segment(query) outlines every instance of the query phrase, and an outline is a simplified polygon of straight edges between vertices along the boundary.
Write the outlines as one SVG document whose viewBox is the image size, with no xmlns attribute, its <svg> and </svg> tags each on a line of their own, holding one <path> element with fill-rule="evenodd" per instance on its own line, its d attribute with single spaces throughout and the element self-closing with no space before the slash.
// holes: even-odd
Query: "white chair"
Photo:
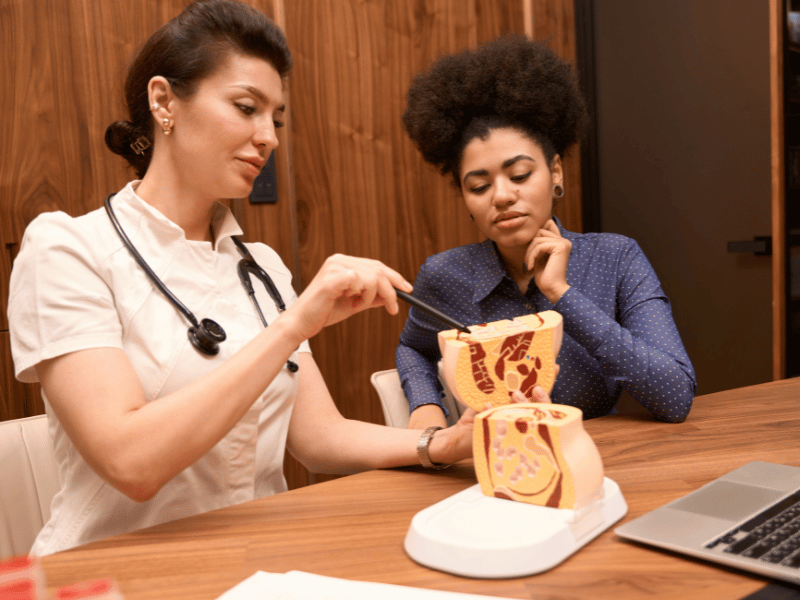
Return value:
<svg viewBox="0 0 800 600">
<path fill-rule="evenodd" d="M 0 422 L 0 477 L 2 481 L 0 488 L 0 559 L 28 553 L 37 535 L 49 518 L 51 500 L 60 488 L 57 465 L 51 443 L 46 415 L 42 415 L 10 421 Z"/>
<path fill-rule="evenodd" d="M 370 379 L 380 398 L 386 425 L 398 428 L 407 428 L 410 416 L 408 401 L 403 391 L 396 368 L 373 373 Z M 448 425 L 454 425 L 465 408 L 456 400 L 443 382 L 444 392 L 443 402 L 449 413 L 447 420 Z"/>
</svg>

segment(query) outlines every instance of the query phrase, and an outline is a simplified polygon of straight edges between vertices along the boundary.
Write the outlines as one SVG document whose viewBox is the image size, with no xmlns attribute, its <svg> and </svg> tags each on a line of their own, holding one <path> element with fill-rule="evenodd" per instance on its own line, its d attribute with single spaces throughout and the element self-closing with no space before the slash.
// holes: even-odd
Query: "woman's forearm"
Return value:
<svg viewBox="0 0 800 600">
<path fill-rule="evenodd" d="M 286 321 L 279 318 L 219 367 L 179 390 L 150 402 L 146 401 L 141 384 L 125 354 L 119 349 L 100 348 L 72 353 L 41 363 L 37 368 L 46 396 L 73 443 L 93 469 L 116 488 L 137 501 L 149 500 L 169 480 L 203 456 L 230 431 L 285 365 L 287 359 L 299 344 Z"/>
<path fill-rule="evenodd" d="M 349 473 L 378 468 L 388 468 L 421 464 L 415 448 L 422 430 L 393 428 L 359 421 L 345 419 L 337 409 L 313 358 L 307 352 L 299 355 L 300 370 L 305 376 L 299 381 L 298 393 L 289 429 L 288 448 L 293 455 L 312 472 Z M 464 415 L 457 425 L 436 433 L 430 445 L 430 457 L 435 462 L 452 462 L 471 456 L 472 437 L 470 415 Z"/>
</svg>

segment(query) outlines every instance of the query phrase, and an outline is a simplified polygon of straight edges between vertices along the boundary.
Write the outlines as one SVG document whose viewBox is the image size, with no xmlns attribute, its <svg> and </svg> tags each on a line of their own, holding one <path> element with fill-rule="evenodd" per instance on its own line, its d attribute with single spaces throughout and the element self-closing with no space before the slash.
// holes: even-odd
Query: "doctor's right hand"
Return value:
<svg viewBox="0 0 800 600">
<path fill-rule="evenodd" d="M 394 288 L 411 293 L 414 287 L 401 275 L 378 260 L 336 254 L 327 259 L 317 274 L 297 300 L 286 312 L 286 316 L 292 315 L 298 333 L 305 339 L 312 337 L 324 327 L 336 323 L 364 310 L 375 307 L 384 306 L 390 314 L 395 315 L 399 312 L 398 300 Z"/>
</svg>

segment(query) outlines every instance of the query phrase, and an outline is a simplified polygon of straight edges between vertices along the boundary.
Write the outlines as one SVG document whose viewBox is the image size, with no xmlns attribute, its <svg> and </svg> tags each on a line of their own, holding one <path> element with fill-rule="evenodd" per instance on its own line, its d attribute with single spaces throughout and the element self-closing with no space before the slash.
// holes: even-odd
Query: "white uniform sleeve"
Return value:
<svg viewBox="0 0 800 600">
<path fill-rule="evenodd" d="M 103 265 L 93 249 L 91 236 L 69 216 L 62 212 L 40 214 L 27 228 L 11 273 L 8 314 L 12 354 L 17 378 L 25 382 L 39 381 L 34 368 L 41 361 L 79 350 L 100 347 L 122 347 L 122 329 L 112 293 L 103 275 Z"/>
</svg>

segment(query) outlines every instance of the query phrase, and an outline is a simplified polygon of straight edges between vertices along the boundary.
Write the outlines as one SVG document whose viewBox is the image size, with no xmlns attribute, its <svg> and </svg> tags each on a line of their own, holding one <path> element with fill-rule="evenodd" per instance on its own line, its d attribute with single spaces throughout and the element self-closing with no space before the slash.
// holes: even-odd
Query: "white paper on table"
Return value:
<svg viewBox="0 0 800 600">
<path fill-rule="evenodd" d="M 223 594 L 216 600 L 373 600 L 378 597 L 384 600 L 483 600 L 496 597 L 433 590 L 381 583 L 354 581 L 324 576 L 298 571 L 291 571 L 285 574 L 278 574 L 259 571 Z"/>
</svg>

